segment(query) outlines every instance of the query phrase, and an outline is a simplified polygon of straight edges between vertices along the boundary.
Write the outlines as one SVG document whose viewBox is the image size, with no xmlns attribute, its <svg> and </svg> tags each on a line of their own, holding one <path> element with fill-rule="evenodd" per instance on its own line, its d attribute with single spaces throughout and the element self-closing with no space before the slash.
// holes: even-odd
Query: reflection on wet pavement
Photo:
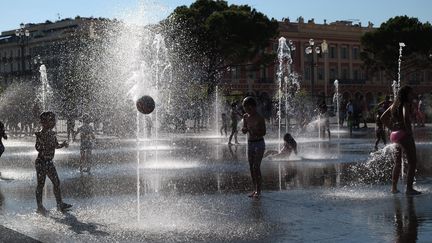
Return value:
<svg viewBox="0 0 432 243">
<path fill-rule="evenodd" d="M 286 159 L 264 159 L 262 166 L 264 185 L 263 197 L 259 200 L 252 200 L 245 195 L 252 189 L 244 144 L 228 147 L 224 138 L 213 136 L 172 136 L 155 141 L 143 140 L 136 144 L 135 140 L 99 140 L 95 150 L 91 175 L 78 173 L 79 144 L 73 144 L 68 149 L 57 152 L 55 163 L 61 179 L 64 200 L 74 205 L 73 210 L 63 214 L 56 211 L 51 182 L 47 182 L 44 194 L 44 203 L 50 212 L 46 218 L 35 213 L 34 189 L 36 184 L 33 163 L 35 158 L 34 145 L 31 141 L 6 141 L 6 151 L 1 159 L 1 175 L 11 180 L 0 180 L 0 221 L 3 226 L 43 242 L 103 242 L 122 241 L 126 242 L 149 241 L 155 242 L 178 241 L 186 242 L 194 241 L 279 242 L 294 241 L 309 242 L 313 241 L 328 242 L 342 241 L 357 242 L 385 242 L 432 241 L 432 210 L 430 206 L 432 185 L 431 144 L 427 137 L 418 139 L 418 173 L 416 187 L 425 193 L 417 197 L 406 197 L 402 194 L 396 195 L 389 194 L 390 184 L 385 174 L 391 165 L 386 152 L 390 147 L 373 154 L 373 138 L 364 135 L 354 139 L 346 138 L 342 134 L 340 139 L 324 140 L 308 138 L 299 138 L 299 155 Z M 278 141 L 269 139 L 266 144 L 269 149 L 276 149 Z"/>
</svg>

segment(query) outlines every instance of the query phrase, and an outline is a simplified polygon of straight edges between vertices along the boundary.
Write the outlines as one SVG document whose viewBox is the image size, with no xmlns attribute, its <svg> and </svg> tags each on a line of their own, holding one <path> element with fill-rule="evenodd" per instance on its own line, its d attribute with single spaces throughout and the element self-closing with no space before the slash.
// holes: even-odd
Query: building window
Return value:
<svg viewBox="0 0 432 243">
<path fill-rule="evenodd" d="M 256 78 L 256 71 L 254 70 L 249 70 L 247 73 L 248 79 L 255 80 Z"/>
<path fill-rule="evenodd" d="M 240 67 L 232 67 L 231 70 L 231 78 L 232 80 L 236 80 L 240 79 Z"/>
<path fill-rule="evenodd" d="M 324 69 L 321 67 L 319 67 L 318 70 L 318 80 L 324 80 Z"/>
<path fill-rule="evenodd" d="M 336 46 L 330 46 L 329 53 L 329 57 L 332 58 L 337 58 L 337 51 Z"/>
<path fill-rule="evenodd" d="M 344 68 L 342 70 L 342 79 L 348 79 L 348 69 Z"/>
<path fill-rule="evenodd" d="M 359 59 L 359 48 L 357 47 L 353 47 L 352 52 L 352 58 L 356 60 Z"/>
<path fill-rule="evenodd" d="M 347 59 L 348 57 L 348 55 L 347 46 L 342 46 L 341 49 L 341 58 L 343 59 Z"/>
<path fill-rule="evenodd" d="M 330 80 L 331 79 L 336 79 L 337 77 L 337 69 L 335 68 L 330 68 L 329 73 Z"/>
<path fill-rule="evenodd" d="M 306 67 L 304 72 L 304 76 L 306 80 L 310 80 L 311 74 L 310 70 L 311 71 L 312 70 L 308 67 Z"/>
<path fill-rule="evenodd" d="M 432 71 L 428 71 L 427 76 L 427 80 L 428 82 L 432 81 Z"/>
<path fill-rule="evenodd" d="M 260 78 L 262 79 L 266 79 L 268 76 L 267 68 L 263 65 L 261 65 L 260 70 Z"/>
<path fill-rule="evenodd" d="M 359 70 L 355 69 L 357 70 L 353 70 L 353 78 L 354 80 L 358 80 L 360 78 L 359 74 Z"/>
</svg>

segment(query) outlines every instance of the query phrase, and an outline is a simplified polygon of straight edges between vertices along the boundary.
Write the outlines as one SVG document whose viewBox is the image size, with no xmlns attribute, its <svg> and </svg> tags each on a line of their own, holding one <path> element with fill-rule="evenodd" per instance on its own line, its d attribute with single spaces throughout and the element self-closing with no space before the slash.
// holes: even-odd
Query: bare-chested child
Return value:
<svg viewBox="0 0 432 243">
<path fill-rule="evenodd" d="M 248 133 L 248 141 L 247 150 L 248 158 L 252 180 L 255 191 L 248 196 L 253 197 L 259 197 L 261 194 L 261 188 L 262 180 L 260 168 L 261 163 L 265 150 L 265 144 L 264 137 L 266 133 L 266 127 L 264 118 L 259 114 L 258 114 L 256 109 L 257 105 L 255 99 L 249 96 L 243 100 L 243 106 L 245 111 L 242 131 L 244 134 Z"/>
<path fill-rule="evenodd" d="M 57 204 L 57 208 L 59 211 L 63 211 L 73 206 L 62 201 L 60 186 L 60 181 L 55 167 L 53 161 L 55 153 L 55 149 L 63 148 L 68 146 L 67 140 L 60 144 L 59 144 L 56 137 L 56 133 L 52 130 L 55 126 L 56 122 L 56 118 L 54 112 L 43 112 L 40 116 L 40 122 L 42 127 L 41 131 L 35 133 L 36 137 L 36 143 L 35 147 L 38 152 L 38 155 L 36 159 L 35 164 L 37 179 L 36 197 L 37 205 L 37 212 L 41 214 L 45 215 L 47 212 L 42 203 L 42 193 L 47 175 L 53 184 L 55 197 Z"/>
<path fill-rule="evenodd" d="M 272 156 L 270 157 L 272 158 L 276 158 L 274 157 L 283 158 L 289 158 L 293 151 L 297 156 L 297 143 L 290 133 L 286 133 L 283 138 L 284 140 L 284 145 L 280 152 L 275 150 L 269 150 L 265 152 L 264 157 Z"/>
</svg>

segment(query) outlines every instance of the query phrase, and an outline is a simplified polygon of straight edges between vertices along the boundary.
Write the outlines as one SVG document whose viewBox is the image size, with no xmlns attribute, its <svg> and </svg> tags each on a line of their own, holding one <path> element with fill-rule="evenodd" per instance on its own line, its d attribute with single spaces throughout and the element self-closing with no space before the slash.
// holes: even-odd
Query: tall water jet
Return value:
<svg viewBox="0 0 432 243">
<path fill-rule="evenodd" d="M 288 116 L 289 110 L 289 102 L 291 101 L 289 98 L 292 91 L 298 89 L 293 89 L 293 83 L 298 84 L 296 77 L 299 77 L 292 74 L 291 67 L 293 61 L 291 56 L 291 52 L 295 50 L 295 47 L 290 39 L 287 44 L 286 38 L 282 37 L 279 38 L 278 51 L 277 49 L 279 63 L 277 75 L 278 79 L 279 88 L 277 93 L 278 97 L 278 146 L 280 152 L 281 148 L 282 110 L 282 99 L 284 95 L 285 111 L 285 129 L 287 133 L 289 129 L 289 120 Z"/>
<path fill-rule="evenodd" d="M 399 89 L 400 88 L 398 82 L 395 80 L 394 79 L 392 83 L 391 87 L 392 85 L 393 97 L 393 101 L 396 97 Z"/>
<path fill-rule="evenodd" d="M 399 45 L 399 50 L 398 67 L 398 88 L 402 87 L 401 86 L 401 74 L 400 74 L 402 59 L 402 53 L 403 47 L 407 46 L 402 42 L 400 42 Z"/>
<path fill-rule="evenodd" d="M 50 108 L 49 105 L 49 100 L 52 95 L 52 90 L 50 86 L 48 81 L 47 74 L 46 66 L 43 64 L 42 64 L 39 69 L 40 75 L 40 79 L 41 85 L 39 89 L 38 95 L 38 99 L 41 104 L 42 110 L 42 111 L 46 111 Z"/>
<path fill-rule="evenodd" d="M 340 114 L 340 97 L 339 88 L 339 84 L 338 80 L 336 80 L 334 81 L 335 93 L 333 97 L 333 101 L 336 105 L 336 113 L 338 132 L 338 138 L 340 135 L 340 118 L 339 120 Z"/>
<path fill-rule="evenodd" d="M 221 116 L 219 114 L 219 92 L 218 87 L 216 84 L 215 91 L 215 101 L 214 105 L 215 113 L 215 134 L 218 134 L 219 126 L 219 122 L 218 122 Z"/>
</svg>

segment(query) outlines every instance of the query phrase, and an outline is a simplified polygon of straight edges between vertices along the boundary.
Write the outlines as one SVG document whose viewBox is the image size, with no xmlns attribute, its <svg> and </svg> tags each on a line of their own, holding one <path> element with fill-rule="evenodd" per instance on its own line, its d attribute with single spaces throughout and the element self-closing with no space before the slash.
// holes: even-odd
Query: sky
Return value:
<svg viewBox="0 0 432 243">
<path fill-rule="evenodd" d="M 410 17 L 417 17 L 422 22 L 432 22 L 432 0 L 312 0 L 308 1 L 298 0 L 227 0 L 231 4 L 248 4 L 269 17 L 280 20 L 287 17 L 294 21 L 300 16 L 307 20 L 314 18 L 316 23 L 323 23 L 325 18 L 328 23 L 338 20 L 351 20 L 355 22 L 361 22 L 364 27 L 370 21 L 376 27 L 390 18 L 399 15 L 406 15 Z M 20 23 L 39 23 L 47 20 L 54 21 L 60 18 L 73 18 L 78 15 L 82 17 L 101 17 L 127 19 L 137 14 L 137 9 L 143 6 L 146 11 L 141 11 L 142 15 L 146 15 L 146 21 L 153 22 L 163 19 L 176 7 L 182 5 L 189 5 L 195 0 L 0 0 L 0 31 L 16 29 Z"/>
</svg>

